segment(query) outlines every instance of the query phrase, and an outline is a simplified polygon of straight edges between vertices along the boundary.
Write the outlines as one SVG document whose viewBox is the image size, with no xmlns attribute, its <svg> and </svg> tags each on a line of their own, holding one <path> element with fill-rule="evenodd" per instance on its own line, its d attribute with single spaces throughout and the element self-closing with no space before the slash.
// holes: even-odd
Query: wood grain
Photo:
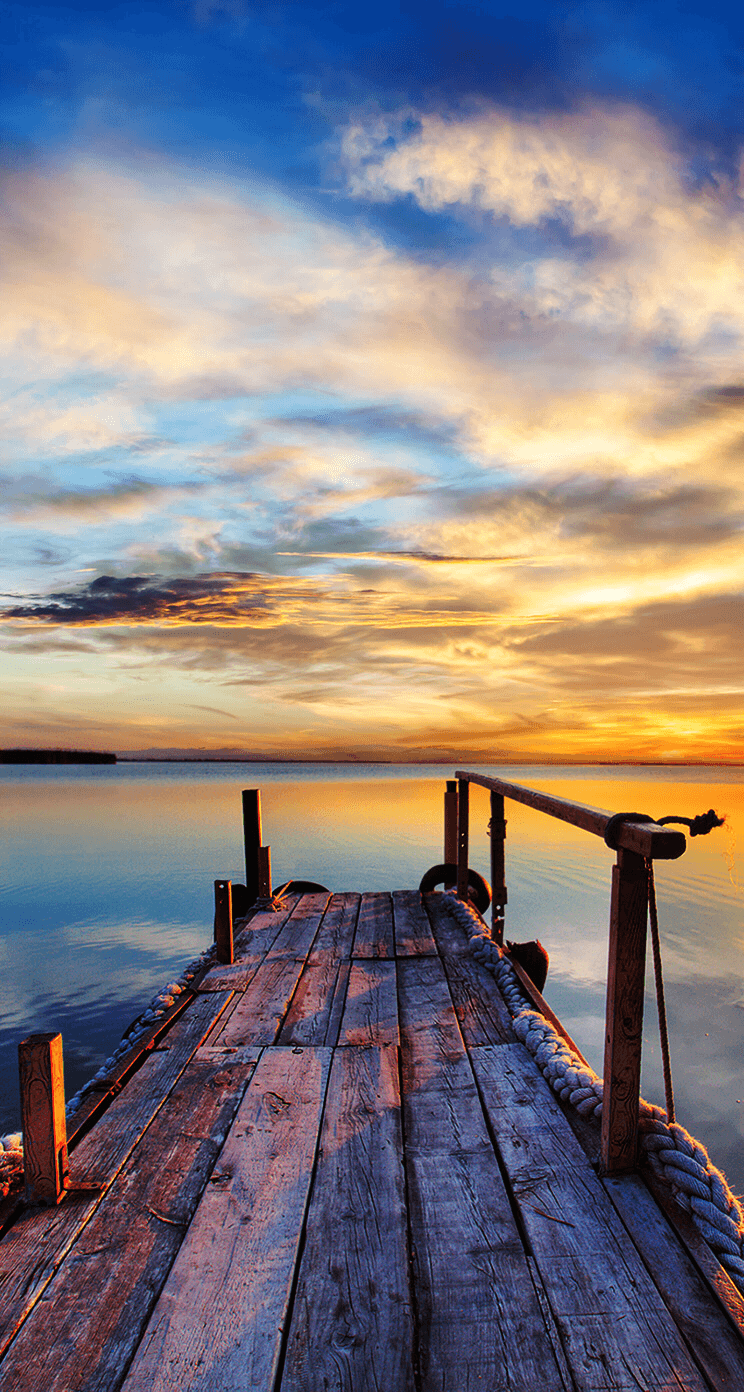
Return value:
<svg viewBox="0 0 744 1392">
<path fill-rule="evenodd" d="M 399 1044 L 398 1013 L 396 983 L 396 963 L 389 960 L 372 959 L 352 961 L 338 1041 L 339 1045 L 371 1045 L 381 1047 Z"/>
<path fill-rule="evenodd" d="M 68 1165 L 63 1066 L 62 1036 L 58 1033 L 33 1034 L 21 1042 L 18 1049 L 22 1122 L 24 1145 L 24 1172 L 26 1199 L 30 1203 L 58 1204 L 64 1196 L 68 1180 Z"/>
<path fill-rule="evenodd" d="M 607 979 L 603 1106 L 601 1122 L 601 1156 L 604 1170 L 609 1173 L 635 1169 L 638 1156 L 638 1124 L 645 985 L 645 965 L 648 899 L 647 894 L 647 868 L 644 860 L 634 853 L 620 850 L 613 868 Z"/>
<path fill-rule="evenodd" d="M 444 896 L 434 893 L 423 897 L 430 919 L 436 943 L 442 959 L 456 1013 L 466 1044 L 470 1047 L 489 1043 L 514 1042 L 516 1038 L 509 1011 L 490 973 L 473 958 L 467 939 L 461 927 L 451 916 L 444 902 Z"/>
<path fill-rule="evenodd" d="M 265 1392 L 273 1388 L 312 1172 L 332 1051 L 273 1048 L 264 1053 L 244 1097 L 212 1178 L 206 1189 L 123 1386 L 129 1392 Z"/>
<path fill-rule="evenodd" d="M 270 959 L 286 958 L 307 959 L 330 899 L 330 893 L 324 892 L 303 894 L 295 905 L 290 915 L 282 926 L 267 955 Z"/>
<path fill-rule="evenodd" d="M 281 1392 L 314 1392 L 318 1389 L 351 1389 L 355 1392 L 413 1392 L 413 1328 L 408 1275 L 407 1221 L 403 1170 L 397 1050 L 389 1048 L 348 1048 L 336 1051 L 328 1091 L 317 1173 L 308 1215 L 306 1239 L 289 1334 Z"/>
<path fill-rule="evenodd" d="M 244 990 L 254 975 L 256 969 L 264 960 L 299 901 L 294 899 L 287 907 L 276 913 L 263 910 L 255 915 L 234 940 L 234 961 L 232 965 L 216 964 L 201 978 L 198 989 L 203 992 L 233 990 Z"/>
<path fill-rule="evenodd" d="M 639 1174 L 603 1178 L 603 1186 L 630 1235 L 665 1302 L 695 1357 L 716 1392 L 739 1392 L 744 1386 L 744 1344 L 738 1332 L 734 1332 L 726 1314 L 712 1302 L 707 1284 L 679 1241 L 677 1234 L 660 1210 Z"/>
<path fill-rule="evenodd" d="M 404 1136 L 419 1338 L 418 1361 L 421 1392 L 469 1392 L 488 1387 L 518 1392 L 564 1392 L 566 1384 L 559 1367 L 487 1129 L 440 962 L 434 958 L 413 958 L 398 963 L 401 1013 Z"/>
<path fill-rule="evenodd" d="M 277 1037 L 303 969 L 303 962 L 291 957 L 274 958 L 270 956 L 259 966 L 244 991 L 237 994 L 215 1041 L 220 1044 L 240 1046 L 246 1044 L 272 1044 Z"/>
<path fill-rule="evenodd" d="M 42 1300 L 38 1302 L 0 1366 L 0 1383 L 6 1392 L 76 1392 L 116 1388 L 138 1344 L 150 1312 L 163 1285 L 220 1150 L 255 1063 L 245 1052 L 199 1049 L 88 1222 Z"/>
<path fill-rule="evenodd" d="M 521 1044 L 475 1049 L 471 1055 L 481 1094 L 559 1330 L 569 1366 L 579 1392 L 637 1392 L 638 1387 L 703 1392 L 706 1385 L 625 1229 L 535 1063 Z"/>
<path fill-rule="evenodd" d="M 31 1209 L 24 1212 L 0 1242 L 0 1352 L 4 1348 L 44 1292 L 50 1280 L 101 1201 L 102 1197 L 199 1047 L 221 1015 L 230 997 L 210 996 L 195 999 L 186 1013 L 175 1024 L 160 1049 L 153 1051 L 97 1124 L 80 1142 L 71 1160 L 73 1183 L 99 1183 L 100 1192 L 71 1194 L 54 1210 Z"/>
<path fill-rule="evenodd" d="M 324 962 L 305 965 L 277 1038 L 277 1043 L 283 1045 L 297 1044 L 305 1046 L 322 1045 L 326 1043 L 341 965 L 328 956 Z M 341 986 L 345 993 L 345 982 Z"/>
<path fill-rule="evenodd" d="M 401 957 L 423 955 L 436 955 L 437 950 L 428 917 L 424 908 L 418 891 L 397 891 L 392 894 L 395 947 L 396 956 Z"/>
<path fill-rule="evenodd" d="M 364 958 L 392 958 L 394 954 L 394 941 L 391 896 L 387 894 L 363 894 L 361 900 L 352 956 Z"/>
<path fill-rule="evenodd" d="M 315 964 L 329 957 L 338 962 L 350 958 L 362 895 L 355 893 L 333 894 L 323 916 L 321 924 L 307 959 L 309 964 Z"/>
</svg>

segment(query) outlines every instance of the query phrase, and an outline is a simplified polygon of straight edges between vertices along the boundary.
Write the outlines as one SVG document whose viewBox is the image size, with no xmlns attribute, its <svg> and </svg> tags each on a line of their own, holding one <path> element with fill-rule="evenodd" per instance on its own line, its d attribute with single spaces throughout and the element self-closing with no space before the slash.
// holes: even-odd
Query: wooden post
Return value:
<svg viewBox="0 0 744 1392">
<path fill-rule="evenodd" d="M 457 897 L 467 902 L 468 898 L 468 866 L 469 844 L 469 785 L 467 780 L 460 779 L 458 790 L 458 823 L 457 886 L 456 891 Z"/>
<path fill-rule="evenodd" d="M 272 895 L 271 882 L 271 869 L 270 846 L 260 846 L 258 853 L 258 868 L 259 886 L 258 893 L 260 898 L 267 899 L 271 899 Z"/>
<path fill-rule="evenodd" d="M 232 882 L 228 880 L 216 880 L 214 884 L 215 904 L 214 929 L 214 939 L 217 950 L 216 954 L 218 962 L 231 964 L 234 960 L 233 937 L 232 893 Z"/>
<path fill-rule="evenodd" d="M 444 798 L 444 864 L 455 864 L 457 860 L 457 820 L 458 816 L 457 807 L 458 800 L 456 780 L 447 780 Z"/>
<path fill-rule="evenodd" d="M 506 822 L 504 816 L 504 796 L 493 791 L 490 795 L 490 838 L 491 842 L 490 859 L 492 894 L 492 915 L 491 936 L 499 945 L 503 945 L 505 906 L 507 902 L 507 891 L 505 881 L 505 867 L 504 844 L 506 833 Z"/>
<path fill-rule="evenodd" d="M 44 1033 L 30 1036 L 19 1043 L 19 1064 L 24 1154 L 24 1172 L 27 1202 L 58 1205 L 69 1183 L 64 1092 L 62 1040 L 61 1034 Z"/>
<path fill-rule="evenodd" d="M 634 1169 L 637 1163 L 638 1131 L 648 898 L 646 860 L 634 851 L 619 849 L 613 870 L 609 944 L 601 1147 L 602 1170 L 608 1174 Z"/>
<path fill-rule="evenodd" d="M 454 865 L 457 863 L 458 849 L 458 803 L 457 780 L 447 780 L 444 798 L 444 864 Z M 444 889 L 451 888 L 449 884 L 445 884 Z"/>
<path fill-rule="evenodd" d="M 243 790 L 242 797 L 246 876 L 247 902 L 249 906 L 254 904 L 259 895 L 259 852 L 261 845 L 261 810 L 260 789 Z"/>
</svg>

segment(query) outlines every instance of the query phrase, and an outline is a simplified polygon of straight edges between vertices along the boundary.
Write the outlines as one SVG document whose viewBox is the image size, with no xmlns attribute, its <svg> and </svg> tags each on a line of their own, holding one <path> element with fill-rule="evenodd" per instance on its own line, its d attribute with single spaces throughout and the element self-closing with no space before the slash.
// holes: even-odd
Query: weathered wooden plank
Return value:
<svg viewBox="0 0 744 1392">
<path fill-rule="evenodd" d="M 392 894 L 395 947 L 396 956 L 401 957 L 421 955 L 435 955 L 437 950 L 432 933 L 430 923 L 421 901 L 421 894 L 417 891 L 396 891 Z"/>
<path fill-rule="evenodd" d="M 176 997 L 174 1005 L 166 1010 L 146 1032 L 138 1037 L 129 1050 L 123 1054 L 105 1080 L 101 1080 L 86 1093 L 80 1106 L 68 1122 L 68 1150 L 72 1150 L 84 1133 L 90 1129 L 97 1117 L 106 1110 L 112 1097 L 117 1094 L 141 1064 L 143 1060 L 170 1031 L 177 1018 L 194 1002 L 194 986 Z"/>
<path fill-rule="evenodd" d="M 330 956 L 332 960 L 338 962 L 351 956 L 352 948 L 362 895 L 355 893 L 341 893 L 332 895 L 308 957 L 308 964 L 314 964 Z"/>
<path fill-rule="evenodd" d="M 7 1392 L 77 1392 L 118 1388 L 178 1250 L 251 1075 L 258 1052 L 199 1049 L 82 1232 L 0 1364 L 0 1383 Z"/>
<path fill-rule="evenodd" d="M 248 925 L 234 940 L 234 963 L 230 965 L 215 963 L 201 979 L 198 990 L 203 991 L 245 990 L 255 973 L 256 968 L 263 962 L 299 901 L 294 899 L 287 907 L 277 912 L 266 910 L 257 913 L 250 921 Z"/>
<path fill-rule="evenodd" d="M 346 1048 L 335 1052 L 324 1116 L 320 1154 L 307 1222 L 305 1246 L 293 1308 L 281 1392 L 314 1392 L 321 1388 L 343 1388 L 361 1392 L 413 1392 L 413 1323 L 410 1301 L 397 1051 L 393 1048 Z"/>
<path fill-rule="evenodd" d="M 339 1028 L 337 991 L 345 998 L 348 971 L 341 973 L 341 962 L 349 959 L 360 899 L 360 895 L 337 895 L 332 898 L 324 915 L 277 1041 L 281 1044 L 323 1045 L 336 1043 Z M 329 1028 L 335 1037 L 327 1038 Z M 334 1015 L 334 1001 L 337 1007 Z"/>
<path fill-rule="evenodd" d="M 335 1047 L 338 1043 L 339 1035 L 345 1006 L 351 967 L 351 961 L 345 960 L 340 963 L 333 1001 L 329 1017 L 325 1043 L 330 1046 Z"/>
<path fill-rule="evenodd" d="M 390 960 L 369 959 L 352 961 L 339 1037 L 339 1045 L 373 1045 L 381 1047 L 399 1044 L 398 1012 L 396 982 L 396 963 Z"/>
<path fill-rule="evenodd" d="M 734 1330 L 679 1240 L 677 1233 L 669 1224 L 638 1173 L 621 1176 L 606 1176 L 602 1183 L 631 1237 L 677 1325 L 712 1387 L 718 1392 L 739 1392 L 744 1386 L 744 1342 Z"/>
<path fill-rule="evenodd" d="M 425 896 L 426 911 L 430 918 L 436 943 L 440 952 L 457 1016 L 465 1041 L 469 1047 L 492 1043 L 515 1042 L 515 1036 L 509 1011 L 490 973 L 474 959 L 462 928 L 450 915 L 443 901 L 444 896 L 435 893 Z"/>
<path fill-rule="evenodd" d="M 272 1044 L 277 1037 L 303 969 L 303 962 L 291 957 L 273 958 L 269 956 L 257 969 L 244 992 L 236 995 L 231 1010 L 227 1013 L 214 1042 L 221 1045 Z"/>
<path fill-rule="evenodd" d="M 521 1044 L 473 1049 L 471 1057 L 483 1099 L 560 1332 L 566 1355 L 578 1392 L 637 1392 L 639 1386 L 667 1392 L 704 1392 L 706 1384 L 598 1178 L 529 1054 Z"/>
<path fill-rule="evenodd" d="M 281 1045 L 298 1044 L 308 1046 L 325 1044 L 341 965 L 327 957 L 324 962 L 305 965 L 276 1042 Z"/>
<path fill-rule="evenodd" d="M 100 1203 L 101 1198 L 192 1057 L 221 1014 L 230 998 L 213 995 L 195 999 L 156 1050 L 154 1050 L 91 1131 L 81 1140 L 71 1156 L 72 1183 L 100 1184 L 101 1190 L 91 1193 L 72 1193 L 54 1210 L 31 1209 L 23 1213 L 0 1242 L 0 1351 L 4 1348 L 43 1292 L 75 1240 Z"/>
<path fill-rule="evenodd" d="M 126 1392 L 255 1392 L 272 1392 L 313 1167 L 332 1051 L 273 1048 L 264 1053 L 244 1097 L 211 1180 L 207 1186 L 164 1289 L 154 1309 L 137 1354 L 123 1386 Z"/>
<path fill-rule="evenodd" d="M 391 898 L 389 894 L 362 894 L 353 951 L 353 956 L 363 958 L 392 958 L 394 954 L 394 940 Z"/>
<path fill-rule="evenodd" d="M 295 958 L 305 960 L 312 946 L 330 898 L 328 892 L 301 895 L 290 916 L 283 925 L 274 941 L 268 954 L 268 958 Z"/>
<path fill-rule="evenodd" d="M 406 1146 L 409 1153 L 431 1150 L 448 1155 L 452 1149 L 467 1152 L 490 1147 L 475 1083 L 453 1006 L 442 964 L 438 958 L 413 958 L 397 962 L 401 1036 L 401 1065 L 405 1095 L 416 1093 L 416 1105 L 406 1111 Z"/>
<path fill-rule="evenodd" d="M 744 1337 L 744 1298 L 698 1230 L 689 1214 L 679 1206 L 667 1187 L 647 1167 L 644 1171 L 644 1179 L 652 1195 L 718 1304 L 737 1331 Z"/>
<path fill-rule="evenodd" d="M 401 1017 L 404 1137 L 413 1248 L 414 1287 L 419 1329 L 419 1384 L 423 1392 L 444 1392 L 455 1387 L 465 1392 L 487 1387 L 515 1392 L 556 1392 L 567 1387 L 557 1361 L 483 1115 L 439 959 L 423 957 L 398 962 Z"/>
</svg>

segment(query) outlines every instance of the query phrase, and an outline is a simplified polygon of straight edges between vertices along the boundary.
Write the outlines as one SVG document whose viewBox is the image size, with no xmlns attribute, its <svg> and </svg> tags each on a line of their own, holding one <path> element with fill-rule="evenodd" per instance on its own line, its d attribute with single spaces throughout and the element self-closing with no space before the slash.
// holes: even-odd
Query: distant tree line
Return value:
<svg viewBox="0 0 744 1392">
<path fill-rule="evenodd" d="M 0 763 L 9 764 L 116 764 L 117 758 L 116 753 L 53 749 L 0 749 Z"/>
</svg>

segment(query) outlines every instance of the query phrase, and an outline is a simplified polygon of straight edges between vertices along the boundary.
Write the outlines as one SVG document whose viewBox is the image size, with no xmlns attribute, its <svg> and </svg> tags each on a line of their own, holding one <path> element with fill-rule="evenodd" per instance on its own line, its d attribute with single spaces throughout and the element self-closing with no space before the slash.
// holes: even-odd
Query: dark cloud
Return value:
<svg viewBox="0 0 744 1392">
<path fill-rule="evenodd" d="M 234 622 L 239 618 L 245 619 L 264 610 L 270 583 L 263 577 L 248 573 L 218 573 L 164 580 L 156 577 L 134 576 L 119 578 L 107 575 L 100 576 L 81 589 L 52 593 L 46 601 L 15 606 L 4 611 L 4 617 L 57 624 L 94 625 L 170 622 L 197 623 Z"/>
</svg>

